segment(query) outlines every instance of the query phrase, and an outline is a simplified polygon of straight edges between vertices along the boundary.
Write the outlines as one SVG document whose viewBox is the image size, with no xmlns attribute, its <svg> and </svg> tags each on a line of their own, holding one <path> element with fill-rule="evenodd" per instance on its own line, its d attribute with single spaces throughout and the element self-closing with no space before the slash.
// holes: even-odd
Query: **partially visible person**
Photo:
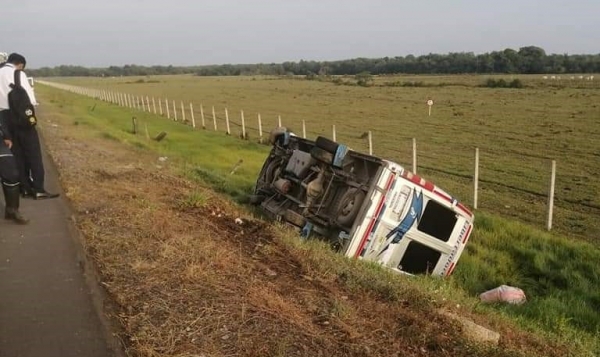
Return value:
<svg viewBox="0 0 600 357">
<path fill-rule="evenodd" d="M 8 111 L 6 123 L 13 140 L 12 151 L 15 155 L 21 186 L 21 192 L 24 197 L 31 197 L 35 199 L 55 198 L 60 195 L 47 192 L 44 187 L 45 173 L 43 165 L 39 136 L 35 127 L 36 121 L 33 108 L 37 103 L 35 95 L 26 75 L 23 71 L 26 65 L 25 57 L 16 53 L 11 53 L 8 57 L 6 63 L 0 69 L 0 111 Z M 27 103 L 9 103 L 9 94 L 15 85 L 19 85 L 26 93 L 25 98 L 19 97 L 19 101 L 27 101 Z M 22 104 L 31 109 L 26 110 L 27 114 L 21 112 L 16 107 L 22 107 Z M 25 123 L 22 117 L 27 117 Z"/>
<path fill-rule="evenodd" d="M 19 224 L 26 224 L 30 221 L 24 217 L 19 211 L 20 201 L 20 179 L 15 158 L 10 150 L 12 146 L 12 138 L 6 124 L 10 119 L 8 109 L 0 110 L 0 174 L 1 184 L 4 196 L 5 204 L 5 219 L 12 220 Z"/>
</svg>

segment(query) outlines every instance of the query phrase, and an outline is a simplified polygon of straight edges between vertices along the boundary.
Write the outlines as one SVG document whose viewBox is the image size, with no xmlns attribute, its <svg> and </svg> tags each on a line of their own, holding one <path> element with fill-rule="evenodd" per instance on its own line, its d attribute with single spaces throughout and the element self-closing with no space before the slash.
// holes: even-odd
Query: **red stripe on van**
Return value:
<svg viewBox="0 0 600 357">
<path fill-rule="evenodd" d="M 453 203 L 452 202 L 452 198 L 446 195 L 439 191 L 435 190 L 433 192 L 443 198 L 449 202 Z"/>
<path fill-rule="evenodd" d="M 456 263 L 452 262 L 446 273 L 446 276 L 450 276 L 452 273 L 454 269 L 455 265 L 455 264 Z"/>
<path fill-rule="evenodd" d="M 467 213 L 467 215 L 471 217 L 473 215 L 471 211 L 465 206 L 461 203 L 458 203 L 457 207 L 463 211 L 463 212 Z"/>
<path fill-rule="evenodd" d="M 355 254 L 355 258 L 359 257 L 367 241 L 368 237 L 372 230 L 376 220 L 380 213 L 386 198 L 387 192 L 391 186 L 395 178 L 395 174 L 391 174 L 385 189 L 386 191 L 382 196 L 377 208 L 376 212 L 371 221 L 361 241 L 359 248 Z"/>
<path fill-rule="evenodd" d="M 464 238 L 463 239 L 462 243 L 465 244 L 469 237 L 473 226 L 471 225 L 469 225 L 469 227 L 466 233 Z"/>
</svg>

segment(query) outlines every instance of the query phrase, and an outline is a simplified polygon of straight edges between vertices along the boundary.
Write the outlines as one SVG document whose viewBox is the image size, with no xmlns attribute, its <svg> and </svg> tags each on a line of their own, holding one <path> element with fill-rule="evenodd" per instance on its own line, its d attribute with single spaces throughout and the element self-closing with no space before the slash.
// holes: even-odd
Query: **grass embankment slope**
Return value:
<svg viewBox="0 0 600 357">
<path fill-rule="evenodd" d="M 391 274 L 378 268 L 335 255 L 318 242 L 301 243 L 291 234 L 256 221 L 240 227 L 232 223 L 235 217 L 249 214 L 212 190 L 240 199 L 251 188 L 268 148 L 210 132 L 197 131 L 162 118 L 129 111 L 75 95 L 39 86 L 37 90 L 44 104 L 43 132 L 61 171 L 68 195 L 78 209 L 79 225 L 85 235 L 88 252 L 98 263 L 106 288 L 123 310 L 119 316 L 130 351 L 134 354 L 180 356 L 192 353 L 255 355 L 412 355 L 487 356 L 534 355 L 592 355 L 600 352 L 597 340 L 600 321 L 598 314 L 598 249 L 590 244 L 572 241 L 478 211 L 475 234 L 452 279 L 408 278 Z M 499 349 L 476 347 L 459 336 L 456 326 L 433 312 L 440 307 L 456 310 L 500 331 L 503 337 Z M 477 304 L 474 295 L 503 283 L 525 287 L 530 302 L 520 307 L 488 307 Z M 153 135 L 164 129 L 169 134 L 161 144 L 145 140 L 144 127 Z M 138 117 L 142 134 L 130 135 L 132 114 Z M 234 176 L 228 173 L 240 158 L 245 161 Z M 156 160 L 158 156 L 169 157 L 165 163 Z M 186 179 L 175 176 L 174 172 L 186 174 Z"/>
</svg>

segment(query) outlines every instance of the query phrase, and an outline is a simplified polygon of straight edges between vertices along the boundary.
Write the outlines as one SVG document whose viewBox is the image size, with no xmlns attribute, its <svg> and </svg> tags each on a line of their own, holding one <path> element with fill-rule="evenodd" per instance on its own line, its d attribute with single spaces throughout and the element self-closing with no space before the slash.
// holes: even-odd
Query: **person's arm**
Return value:
<svg viewBox="0 0 600 357">
<path fill-rule="evenodd" d="M 28 95 L 32 105 L 35 106 L 38 104 L 36 99 L 35 96 L 33 89 L 30 84 L 25 73 L 26 72 L 21 71 L 21 85 L 26 91 Z"/>
</svg>

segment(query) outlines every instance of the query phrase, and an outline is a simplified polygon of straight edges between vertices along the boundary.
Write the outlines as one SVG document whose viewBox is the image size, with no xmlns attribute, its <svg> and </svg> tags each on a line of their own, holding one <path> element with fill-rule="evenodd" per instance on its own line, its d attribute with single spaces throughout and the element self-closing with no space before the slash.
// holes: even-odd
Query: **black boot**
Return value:
<svg viewBox="0 0 600 357">
<path fill-rule="evenodd" d="M 12 220 L 18 224 L 28 224 L 29 220 L 22 216 L 19 211 L 20 199 L 20 190 L 18 185 L 13 186 L 9 186 L 2 184 L 3 189 L 5 198 L 6 205 L 5 212 L 5 219 Z"/>
</svg>

